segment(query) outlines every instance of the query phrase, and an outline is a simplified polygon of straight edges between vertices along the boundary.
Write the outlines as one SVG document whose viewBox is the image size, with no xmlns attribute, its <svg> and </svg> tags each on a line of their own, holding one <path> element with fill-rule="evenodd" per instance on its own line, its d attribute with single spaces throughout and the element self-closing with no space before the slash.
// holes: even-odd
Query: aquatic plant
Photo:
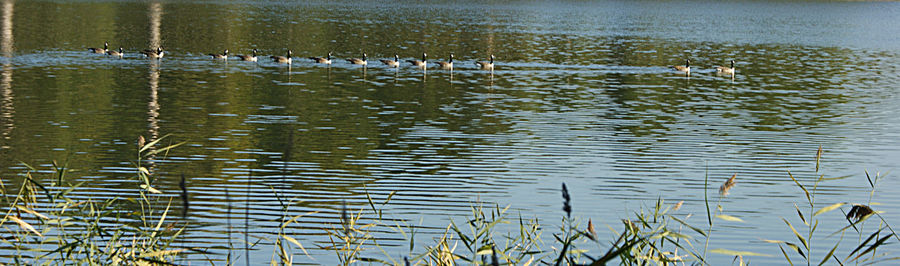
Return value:
<svg viewBox="0 0 900 266">
<path fill-rule="evenodd" d="M 434 236 L 432 243 L 416 244 L 417 226 L 406 225 L 406 220 L 386 217 L 383 210 L 397 192 L 393 191 L 378 202 L 366 191 L 369 211 L 364 206 L 355 210 L 343 203 L 338 218 L 324 231 L 330 242 L 315 245 L 318 249 L 333 251 L 336 260 L 343 266 L 364 262 L 391 265 L 524 265 L 689 264 L 710 265 L 708 254 L 730 255 L 738 265 L 747 265 L 751 257 L 772 255 L 709 246 L 716 221 L 743 222 L 740 218 L 726 214 L 722 202 L 738 183 L 736 173 L 722 183 L 714 205 L 710 204 L 708 174 L 704 179 L 704 200 L 707 216 L 703 230 L 688 223 L 693 214 L 680 211 L 684 201 L 669 205 L 660 196 L 652 206 L 642 207 L 620 222 L 621 230 L 609 227 L 613 237 L 604 241 L 598 236 L 592 218 L 585 224 L 573 213 L 575 202 L 565 182 L 561 185 L 562 205 L 561 221 L 551 235 L 553 242 L 544 243 L 545 226 L 537 219 L 510 215 L 510 206 L 487 206 L 482 202 L 473 202 L 470 216 L 452 217 L 442 232 Z M 169 220 L 174 201 L 181 200 L 182 216 L 190 216 L 190 190 L 187 176 L 181 175 L 177 191 L 167 194 L 152 187 L 157 177 L 152 168 L 155 154 L 164 154 L 182 143 L 155 148 L 164 137 L 147 143 L 140 139 L 134 181 L 137 198 L 81 199 L 69 195 L 86 183 L 71 184 L 66 177 L 71 168 L 53 163 L 52 182 L 46 184 L 34 178 L 37 169 L 28 165 L 16 195 L 7 195 L 8 187 L 0 180 L 0 199 L 9 208 L 0 223 L 5 236 L 0 241 L 16 250 L 9 258 L 16 264 L 56 263 L 63 264 L 174 264 L 177 258 L 192 255 L 209 256 L 208 250 L 174 247 L 189 228 L 186 224 Z M 885 176 L 878 173 L 871 177 L 866 171 L 866 178 L 871 189 L 866 203 L 837 202 L 824 206 L 816 202 L 818 183 L 847 177 L 828 178 L 818 172 L 822 148 L 816 154 L 816 176 L 810 188 L 788 171 L 791 181 L 803 192 L 809 209 L 805 212 L 796 204 L 794 209 L 806 230 L 801 233 L 787 217 L 782 219 L 797 240 L 764 240 L 778 246 L 787 263 L 793 265 L 798 256 L 808 264 L 873 264 L 900 260 L 879 249 L 894 239 L 900 239 L 872 202 L 878 182 Z M 307 258 L 313 259 L 292 229 L 303 217 L 320 212 L 314 211 L 294 216 L 292 207 L 303 202 L 288 198 L 270 186 L 281 209 L 279 227 L 273 238 L 262 236 L 253 244 L 248 239 L 251 233 L 244 231 L 245 264 L 250 262 L 249 250 L 264 240 L 273 247 L 270 263 L 289 265 L 305 259 L 295 258 L 293 249 L 299 249 Z M 848 223 L 828 236 L 841 235 L 837 240 L 816 237 L 819 222 L 827 213 L 839 209 L 845 213 L 840 217 Z M 392 256 L 382 247 L 376 234 L 392 231 L 408 241 L 408 253 L 401 258 Z M 839 247 L 847 232 L 855 232 L 858 242 L 847 255 L 838 255 Z M 228 253 L 224 263 L 233 265 L 230 221 L 231 207 L 230 202 L 226 214 L 228 218 Z M 830 247 L 826 254 L 814 256 L 813 243 Z M 866 221 L 878 217 L 878 225 L 868 229 Z M 249 212 L 244 210 L 245 230 L 249 227 Z M 253 173 L 248 173 L 248 196 Z M 384 257 L 378 258 L 372 250 L 380 250 Z M 226 200 L 231 197 L 226 189 Z"/>
<path fill-rule="evenodd" d="M 792 250 L 810 265 L 818 261 L 818 265 L 823 265 L 831 260 L 842 265 L 846 263 L 867 264 L 895 260 L 900 260 L 900 257 L 887 257 L 887 254 L 877 254 L 873 252 L 886 243 L 886 240 L 892 237 L 900 241 L 900 237 L 893 230 L 885 219 L 878 214 L 882 212 L 875 211 L 868 206 L 876 190 L 877 182 L 883 177 L 879 174 L 874 179 L 866 172 L 866 177 L 871 189 L 869 196 L 869 202 L 865 204 L 854 204 L 850 211 L 845 213 L 844 217 L 849 224 L 828 236 L 841 235 L 835 242 L 831 249 L 819 260 L 813 258 L 813 244 L 823 240 L 814 239 L 819 223 L 819 217 L 829 212 L 840 208 L 851 203 L 845 202 L 838 202 L 816 209 L 817 205 L 816 200 L 817 190 L 821 182 L 848 178 L 850 176 L 844 176 L 829 178 L 819 172 L 821 158 L 824 150 L 820 146 L 816 154 L 815 175 L 811 190 L 805 186 L 788 170 L 788 174 L 795 185 L 803 191 L 809 211 L 805 215 L 798 206 L 794 205 L 799 219 L 806 227 L 806 234 L 801 234 L 786 218 L 782 219 L 797 239 L 799 244 L 781 240 L 764 240 L 765 242 L 777 244 L 787 262 L 791 265 L 795 264 L 784 247 Z M 845 232 L 851 228 L 855 229 L 859 237 L 857 245 L 843 260 L 835 254 L 843 240 Z M 862 241 L 864 222 L 874 215 L 878 215 L 881 221 L 877 229 L 872 232 L 866 240 Z M 892 233 L 886 234 L 882 233 L 886 228 Z M 863 258 L 863 256 L 872 253 L 869 257 Z M 870 242 L 876 238 L 875 242 Z"/>
<path fill-rule="evenodd" d="M 32 176 L 39 169 L 23 163 L 28 168 L 17 194 L 12 197 L 6 196 L 7 187 L 2 186 L 3 198 L 9 209 L 0 222 L 4 236 L 0 241 L 15 248 L 16 252 L 12 259 L 16 264 L 35 264 L 52 261 L 61 264 L 134 264 L 169 263 L 177 255 L 190 250 L 185 248 L 173 248 L 173 243 L 184 231 L 186 226 L 167 220 L 175 196 L 152 196 L 162 193 L 152 187 L 153 173 L 142 165 L 143 161 L 157 154 L 166 152 L 182 143 L 161 147 L 154 147 L 163 137 L 145 144 L 140 137 L 136 165 L 137 198 L 81 199 L 70 197 L 71 192 L 83 186 L 85 182 L 72 184 L 66 179 L 67 167 L 60 167 L 54 162 L 53 182 L 45 184 Z M 46 196 L 45 200 L 38 199 Z"/>
</svg>

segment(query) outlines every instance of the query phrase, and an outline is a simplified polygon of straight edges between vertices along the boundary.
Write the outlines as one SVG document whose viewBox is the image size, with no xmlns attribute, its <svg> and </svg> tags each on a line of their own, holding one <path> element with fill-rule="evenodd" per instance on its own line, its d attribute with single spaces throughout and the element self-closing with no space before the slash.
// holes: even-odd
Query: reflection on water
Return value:
<svg viewBox="0 0 900 266">
<path fill-rule="evenodd" d="M 2 64 L 2 70 L 0 70 L 0 126 L 3 126 L 0 130 L 3 141 L 0 145 L 0 149 L 8 149 L 7 143 L 9 143 L 10 135 L 15 126 L 14 121 L 14 117 L 15 109 L 13 105 L 14 98 L 12 85 L 13 71 L 10 58 L 13 57 L 14 48 L 13 43 L 13 14 L 14 4 L 12 0 L 7 0 L 2 3 L 2 15 L 0 27 L 0 52 L 4 58 Z"/>
<path fill-rule="evenodd" d="M 250 243 L 277 230 L 281 209 L 274 194 L 299 201 L 289 212 L 322 211 L 301 220 L 290 233 L 305 243 L 327 243 L 322 231 L 336 221 L 343 201 L 353 208 L 367 208 L 367 192 L 378 202 L 397 191 L 384 213 L 422 227 L 421 244 L 445 227 L 451 215 L 465 215 L 474 200 L 511 205 L 525 217 L 537 216 L 549 230 L 559 218 L 559 182 L 570 184 L 575 215 L 611 224 L 656 197 L 685 202 L 685 210 L 701 214 L 703 177 L 724 179 L 737 172 L 740 181 L 725 203 L 729 211 L 747 221 L 740 229 L 714 238 L 711 246 L 750 247 L 748 251 L 777 254 L 774 248 L 753 242 L 757 237 L 778 238 L 785 228 L 773 228 L 799 198 L 784 170 L 810 179 L 816 147 L 825 146 L 823 163 L 827 174 L 861 176 L 863 169 L 890 170 L 899 157 L 895 88 L 898 83 L 898 42 L 877 37 L 900 30 L 893 3 L 848 3 L 716 2 L 701 10 L 681 3 L 584 3 L 507 5 L 472 3 L 380 3 L 376 9 L 339 1 L 297 4 L 232 1 L 228 3 L 56 2 L 17 2 L 13 21 L 13 1 L 4 1 L 2 23 L 0 101 L 0 175 L 11 192 L 21 182 L 22 162 L 47 168 L 51 160 L 65 161 L 78 170 L 72 178 L 88 185 L 72 195 L 85 198 L 128 197 L 135 189 L 133 164 L 137 136 L 152 141 L 171 133 L 170 141 L 189 143 L 152 159 L 155 188 L 174 194 L 183 173 L 191 194 L 191 212 L 182 219 L 195 227 L 183 245 L 219 249 L 244 240 L 237 232 L 249 231 Z M 352 65 L 338 58 L 358 57 L 362 50 L 373 58 L 417 59 L 420 54 L 455 54 L 454 70 Z M 246 51 L 256 48 L 263 59 L 292 49 L 296 59 L 335 52 L 335 64 L 322 66 L 305 59 L 289 64 L 212 60 L 204 54 L 217 50 Z M 822 202 L 861 201 L 867 194 L 857 178 L 821 186 Z M 86 53 L 83 47 L 104 41 L 131 52 L 122 60 Z M 889 207 L 900 204 L 889 178 L 878 201 Z M 167 53 L 162 60 L 147 60 L 134 51 L 163 46 Z M 714 67 L 736 59 L 737 75 L 718 75 Z M 497 69 L 481 70 L 474 64 L 496 53 Z M 332 264 L 329 251 L 309 250 L 318 263 Z M 682 63 L 691 57 L 690 77 L 667 67 Z M 382 243 L 395 255 L 404 241 L 386 237 Z M 253 258 L 269 258 L 269 247 L 248 251 Z M 721 18 L 746 22 L 742 28 L 721 26 Z M 86 30 L 80 26 L 96 22 L 108 31 Z M 686 23 L 669 24 L 671 17 L 685 18 Z M 778 263 L 777 259 L 760 258 L 757 262 Z M 719 265 L 732 258 L 713 258 Z M 772 29 L 770 21 L 785 22 Z M 389 16 L 377 10 L 394 10 Z M 865 14 L 865 19 L 845 14 Z"/>
</svg>

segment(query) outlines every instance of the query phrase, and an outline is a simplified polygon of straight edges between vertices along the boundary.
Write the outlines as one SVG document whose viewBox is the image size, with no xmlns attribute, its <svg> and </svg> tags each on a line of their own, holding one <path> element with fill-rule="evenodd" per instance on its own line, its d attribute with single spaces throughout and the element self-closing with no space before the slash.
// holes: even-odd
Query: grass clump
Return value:
<svg viewBox="0 0 900 266">
<path fill-rule="evenodd" d="M 416 244 L 417 226 L 402 226 L 403 219 L 385 218 L 383 210 L 397 192 L 391 192 L 378 205 L 367 191 L 369 212 L 364 208 L 352 209 L 343 204 L 338 218 L 324 230 L 329 242 L 316 244 L 317 249 L 333 252 L 335 260 L 343 266 L 363 263 L 393 265 L 593 265 L 619 264 L 640 265 L 711 265 L 709 260 L 713 254 L 730 256 L 737 265 L 749 265 L 749 258 L 772 255 L 709 246 L 717 222 L 743 223 L 741 218 L 727 214 L 722 201 L 738 186 L 737 174 L 723 180 L 714 203 L 709 196 L 709 175 L 704 182 L 705 223 L 697 227 L 689 222 L 693 214 L 680 211 L 683 202 L 671 204 L 659 198 L 650 206 L 642 207 L 609 227 L 610 239 L 599 237 L 592 219 L 585 222 L 574 215 L 573 198 L 564 182 L 561 187 L 562 211 L 558 225 L 547 227 L 537 219 L 527 219 L 510 212 L 510 206 L 474 204 L 466 218 L 451 217 L 449 224 L 432 238 L 433 242 Z M 2 194 L 2 200 L 9 207 L 0 223 L 4 236 L 0 241 L 16 250 L 10 257 L 15 264 L 57 263 L 62 264 L 174 264 L 190 255 L 209 256 L 206 250 L 174 247 L 180 237 L 187 233 L 188 224 L 171 221 L 172 209 L 180 198 L 181 215 L 187 217 L 191 206 L 187 179 L 182 174 L 177 191 L 167 194 L 154 188 L 157 177 L 153 172 L 154 158 L 181 144 L 158 147 L 161 138 L 147 143 L 139 141 L 134 179 L 136 197 L 98 200 L 73 197 L 72 192 L 85 184 L 72 184 L 66 180 L 67 166 L 53 165 L 52 182 L 45 184 L 31 176 L 38 170 L 29 166 L 15 195 Z M 824 204 L 816 201 L 819 183 L 848 177 L 829 178 L 819 172 L 820 148 L 816 156 L 816 175 L 808 185 L 788 172 L 793 184 L 802 191 L 806 202 L 795 206 L 798 220 L 782 219 L 795 240 L 764 240 L 777 245 L 787 264 L 867 264 L 891 262 L 900 258 L 878 250 L 894 240 L 900 239 L 872 202 L 881 174 L 866 177 L 871 189 L 867 203 L 836 202 Z M 293 216 L 291 207 L 301 202 L 287 199 L 272 188 L 281 208 L 280 226 L 274 238 L 259 237 L 274 246 L 270 263 L 288 265 L 311 258 L 298 236 L 290 233 L 302 218 L 318 211 Z M 384 227 L 408 240 L 410 248 L 402 258 L 390 255 L 378 242 Z M 847 225 L 822 238 L 816 232 L 820 230 L 819 221 L 835 210 L 841 210 Z M 840 244 L 847 234 L 856 235 L 857 241 L 847 254 L 841 254 Z M 231 203 L 228 207 L 228 256 L 224 263 L 233 264 L 230 224 Z M 250 263 L 249 252 L 251 244 L 245 231 L 244 241 L 245 263 Z M 813 244 L 829 247 L 827 252 L 818 255 Z M 294 248 L 302 251 L 306 258 L 294 258 Z M 245 228 L 249 228 L 249 211 L 244 211 Z M 383 257 L 378 259 L 372 250 L 380 250 Z M 2 193 L 8 191 L 6 185 L 0 182 Z M 253 174 L 249 173 L 248 195 Z"/>
<path fill-rule="evenodd" d="M 45 184 L 31 175 L 38 170 L 29 165 L 16 195 L 7 195 L 5 184 L 2 189 L 2 197 L 9 209 L 0 221 L 4 237 L 1 241 L 17 250 L 11 260 L 17 264 L 37 264 L 50 261 L 60 264 L 168 264 L 187 249 L 173 247 L 173 243 L 184 231 L 186 227 L 167 220 L 174 197 L 150 195 L 162 193 L 152 187 L 153 173 L 141 164 L 146 160 L 181 144 L 176 144 L 160 148 L 154 146 L 163 138 L 144 144 L 141 137 L 136 163 L 137 198 L 113 198 L 101 200 L 71 198 L 71 193 L 85 183 L 71 184 L 65 177 L 68 168 L 53 163 L 54 173 L 49 184 Z"/>
</svg>

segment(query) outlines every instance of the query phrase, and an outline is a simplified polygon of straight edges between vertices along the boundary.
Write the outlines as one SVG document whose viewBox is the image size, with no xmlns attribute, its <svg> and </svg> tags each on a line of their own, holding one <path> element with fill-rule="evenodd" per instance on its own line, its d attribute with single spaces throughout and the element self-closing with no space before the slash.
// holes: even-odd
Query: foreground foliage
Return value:
<svg viewBox="0 0 900 266">
<path fill-rule="evenodd" d="M 704 199 L 706 210 L 703 226 L 688 223 L 693 214 L 680 212 L 683 201 L 671 205 L 660 198 L 653 205 L 636 211 L 617 228 L 609 227 L 612 239 L 600 239 L 591 219 L 584 221 L 572 216 L 573 202 L 566 185 L 562 183 L 562 211 L 559 226 L 549 231 L 536 219 L 528 219 L 510 214 L 509 207 L 474 205 L 470 215 L 461 220 L 454 219 L 431 243 L 415 244 L 417 228 L 393 219 L 384 219 L 382 211 L 394 193 L 377 203 L 369 196 L 367 207 L 355 210 L 344 206 L 339 219 L 325 232 L 330 242 L 316 245 L 318 249 L 331 250 L 342 266 L 362 262 L 398 265 L 534 265 L 677 264 L 709 265 L 708 257 L 717 254 L 733 257 L 736 264 L 745 265 L 754 257 L 771 255 L 708 246 L 717 222 L 739 223 L 744 221 L 727 213 L 722 201 L 738 183 L 737 174 L 722 182 L 715 200 L 708 195 L 709 177 L 705 180 Z M 53 164 L 52 182 L 44 184 L 32 176 L 39 171 L 28 165 L 16 194 L 6 194 L 7 188 L 1 181 L 2 200 L 7 209 L 0 223 L 3 236 L 0 240 L 12 250 L 7 259 L 17 264 L 175 264 L 180 256 L 195 254 L 206 257 L 208 250 L 175 247 L 174 242 L 188 232 L 188 225 L 168 220 L 173 202 L 180 202 L 185 216 L 190 202 L 183 176 L 177 193 L 166 194 L 154 188 L 153 159 L 180 145 L 156 147 L 164 137 L 149 143 L 139 140 L 134 176 L 131 181 L 136 186 L 133 197 L 77 200 L 69 196 L 84 183 L 72 184 L 66 180 L 67 167 Z M 790 264 L 869 264 L 894 261 L 899 259 L 877 249 L 900 238 L 878 211 L 871 207 L 877 184 L 884 176 L 865 174 L 871 189 L 867 203 L 838 202 L 824 205 L 815 201 L 820 182 L 848 177 L 828 178 L 818 172 L 821 149 L 817 152 L 815 178 L 799 179 L 788 171 L 791 182 L 803 193 L 803 208 L 795 204 L 797 216 L 794 220 L 782 218 L 793 239 L 763 241 L 777 245 L 785 261 Z M 290 206 L 298 203 L 274 192 L 282 209 L 281 225 L 272 242 L 274 248 L 271 264 L 291 264 L 302 259 L 294 257 L 294 248 L 309 256 L 303 244 L 284 230 L 314 212 L 293 216 L 289 214 Z M 399 258 L 391 256 L 379 245 L 375 230 L 389 231 L 409 241 L 408 255 Z M 835 210 L 843 210 L 847 225 L 822 238 L 815 234 L 824 215 Z M 850 254 L 837 254 L 847 234 L 857 236 Z M 815 254 L 814 244 L 830 247 L 825 254 Z M 231 250 L 238 249 L 229 243 L 226 264 L 233 264 Z M 250 250 L 250 242 L 245 240 L 244 250 Z M 812 184 L 804 184 L 799 180 L 813 180 Z M 877 223 L 866 223 L 874 217 Z M 548 231 L 555 232 L 548 236 L 543 235 Z"/>
</svg>

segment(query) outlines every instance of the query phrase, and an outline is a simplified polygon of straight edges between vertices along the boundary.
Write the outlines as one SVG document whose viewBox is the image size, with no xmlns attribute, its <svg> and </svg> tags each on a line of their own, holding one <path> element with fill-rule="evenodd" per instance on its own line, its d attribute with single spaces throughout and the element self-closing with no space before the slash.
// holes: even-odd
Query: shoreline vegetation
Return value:
<svg viewBox="0 0 900 266">
<path fill-rule="evenodd" d="M 468 217 L 454 217 L 441 233 L 433 237 L 433 243 L 415 243 L 416 228 L 385 217 L 382 211 L 395 193 L 390 193 L 383 201 L 377 202 L 367 193 L 368 206 L 352 210 L 344 204 L 339 218 L 325 231 L 330 243 L 315 245 L 318 249 L 332 251 L 340 265 L 359 263 L 401 265 L 604 265 L 609 264 L 650 265 L 712 265 L 707 259 L 713 254 L 733 258 L 733 264 L 748 265 L 753 257 L 782 256 L 789 265 L 863 265 L 896 262 L 900 257 L 878 249 L 900 238 L 888 222 L 871 206 L 878 182 L 885 176 L 865 174 L 871 189 L 866 203 L 841 202 L 825 205 L 816 201 L 817 190 L 822 182 L 850 177 L 827 177 L 819 171 L 819 161 L 823 153 L 821 146 L 816 153 L 816 176 L 811 179 L 797 179 L 788 171 L 785 180 L 795 185 L 805 201 L 795 204 L 797 217 L 782 217 L 786 239 L 762 240 L 767 245 L 776 245 L 781 254 L 764 254 L 710 246 L 708 241 L 725 231 L 713 229 L 721 222 L 740 223 L 744 220 L 729 214 L 722 201 L 732 189 L 739 189 L 739 178 L 734 174 L 720 185 L 717 194 L 709 195 L 711 181 L 707 174 L 704 183 L 705 218 L 701 224 L 691 224 L 686 221 L 695 214 L 678 212 L 683 202 L 671 204 L 660 198 L 651 206 L 634 211 L 630 218 L 621 220 L 620 228 L 609 227 L 614 238 L 599 239 L 593 220 L 572 217 L 572 200 L 565 182 L 561 186 L 562 203 L 561 224 L 542 224 L 536 219 L 527 219 L 509 213 L 510 206 L 474 204 Z M 5 248 L 3 260 L 17 264 L 102 264 L 173 265 L 183 261 L 185 256 L 205 258 L 211 263 L 236 264 L 238 259 L 250 265 L 249 251 L 264 239 L 274 248 L 266 263 L 288 265 L 310 259 L 306 246 L 284 230 L 314 212 L 301 214 L 287 213 L 296 200 L 288 200 L 273 189 L 281 209 L 280 226 L 276 237 L 263 237 L 251 244 L 248 232 L 232 232 L 229 218 L 227 254 L 196 248 L 180 247 L 177 242 L 190 230 L 189 224 L 172 221 L 174 204 L 181 204 L 182 216 L 187 216 L 190 205 L 189 191 L 183 174 L 179 183 L 179 191 L 162 192 L 152 186 L 155 178 L 149 166 L 155 156 L 163 156 L 183 143 L 160 147 L 159 143 L 166 136 L 147 143 L 139 137 L 134 178 L 136 198 L 123 198 L 76 200 L 68 196 L 85 182 L 72 184 L 67 179 L 68 166 L 54 163 L 50 182 L 41 182 L 32 175 L 37 169 L 25 163 L 24 179 L 15 194 L 8 194 L 6 185 L 0 179 L 0 187 L 5 213 L 0 223 Z M 409 254 L 401 257 L 392 256 L 380 246 L 374 233 L 388 231 L 409 242 Z M 819 219 L 842 219 L 846 225 L 841 228 L 819 228 Z M 232 243 L 232 233 L 244 235 L 243 246 Z M 518 226 L 518 230 L 500 232 L 501 224 L 506 227 Z M 225 257 L 224 261 L 213 261 L 208 257 L 213 254 Z M 823 215 L 836 210 L 844 212 L 843 216 Z M 814 232 L 829 230 L 828 238 Z M 814 247 L 828 247 L 828 252 L 822 253 Z M 245 211 L 244 220 L 247 229 L 249 216 Z M 296 258 L 297 250 L 306 255 Z M 805 185 L 800 180 L 814 180 Z"/>
</svg>

